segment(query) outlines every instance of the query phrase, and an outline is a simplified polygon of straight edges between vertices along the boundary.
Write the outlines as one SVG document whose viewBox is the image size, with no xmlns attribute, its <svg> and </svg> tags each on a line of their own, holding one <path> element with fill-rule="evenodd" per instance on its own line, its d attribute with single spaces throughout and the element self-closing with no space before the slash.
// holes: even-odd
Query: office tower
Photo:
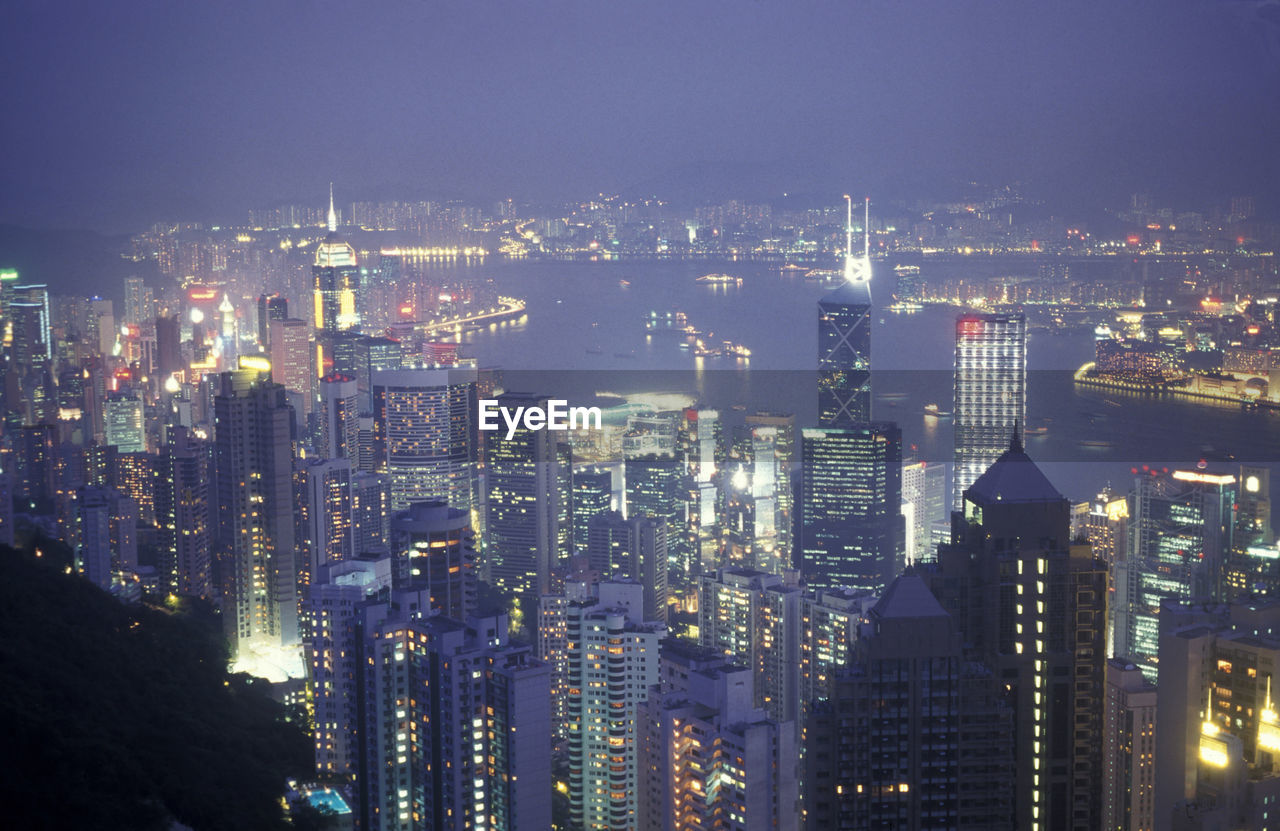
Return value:
<svg viewBox="0 0 1280 831">
<path fill-rule="evenodd" d="M 9 351 L 12 356 L 13 364 L 20 376 L 43 364 L 51 348 L 41 339 L 47 335 L 43 316 L 46 310 L 42 304 L 18 300 L 10 301 L 8 312 L 11 325 L 12 341 Z"/>
<path fill-rule="evenodd" d="M 477 612 L 477 581 L 473 532 L 469 514 L 439 501 L 412 503 L 407 509 L 395 513 L 390 522 L 391 541 L 397 574 L 407 575 L 410 582 L 416 585 L 424 585 L 429 593 L 430 608 L 456 620 L 465 620 Z"/>
<path fill-rule="evenodd" d="M 910 565 L 918 561 L 928 561 L 934 559 L 932 540 L 934 524 L 945 521 L 947 516 L 946 481 L 946 469 L 944 464 L 920 461 L 903 464 L 902 481 L 902 501 L 905 530 L 905 564 Z"/>
<path fill-rule="evenodd" d="M 350 459 L 356 465 L 359 460 L 359 411 L 356 379 L 352 376 L 332 373 L 320 379 L 320 404 L 319 435 L 317 441 L 317 451 L 323 458 Z"/>
<path fill-rule="evenodd" d="M 354 472 L 352 479 L 352 515 L 355 551 L 357 555 L 390 554 L 390 531 L 389 520 L 391 515 L 389 482 L 384 475 L 361 471 Z"/>
<path fill-rule="evenodd" d="M 300 470 L 301 489 L 299 527 L 303 536 L 300 547 L 304 554 L 305 573 L 299 575 L 300 584 L 309 585 L 322 564 L 351 559 L 355 556 L 354 529 L 352 514 L 352 467 L 348 459 L 313 459 Z"/>
<path fill-rule="evenodd" d="M 846 587 L 860 590 L 879 591 L 902 569 L 903 525 L 901 510 L 901 430 L 891 422 L 875 422 L 851 427 L 807 429 L 802 431 L 802 475 L 799 530 L 800 568 L 812 588 Z"/>
<path fill-rule="evenodd" d="M 209 463 L 207 446 L 184 428 L 176 428 L 159 455 L 159 475 L 155 489 L 155 516 L 163 545 L 159 566 L 162 584 L 177 595 L 209 599 L 213 597 L 211 574 L 210 546 Z"/>
<path fill-rule="evenodd" d="M 1013 733 L 1017 771 L 1013 784 L 1016 828 L 1032 831 L 1049 828 L 1097 829 L 1101 818 L 1101 735 L 1108 571 L 1085 544 L 1070 544 L 1070 505 L 1029 458 L 1015 435 L 1008 451 L 965 491 L 964 512 L 953 516 L 953 543 L 939 547 L 937 563 L 917 567 L 933 594 L 955 619 L 974 656 L 995 673 L 1015 714 Z"/>
<path fill-rule="evenodd" d="M 808 829 L 931 828 L 1012 829 L 1013 746 L 1010 737 L 1011 710 L 999 701 L 1000 680 L 986 667 L 966 660 L 960 631 L 918 575 L 907 573 L 896 578 L 868 614 L 868 620 L 848 667 L 838 671 L 830 698 L 814 707 L 805 725 L 805 808 Z"/>
<path fill-rule="evenodd" d="M 359 280 L 359 274 L 354 249 L 337 235 L 337 219 L 331 190 L 327 225 L 329 234 L 317 248 L 312 273 L 313 280 L 314 328 L 323 332 L 335 332 L 350 329 L 358 324 L 355 295 Z"/>
<path fill-rule="evenodd" d="M 372 378 L 376 372 L 399 369 L 403 366 L 404 348 L 400 341 L 386 337 L 362 337 L 354 342 L 355 376 L 357 381 L 361 412 L 372 411 L 371 398 Z"/>
<path fill-rule="evenodd" d="M 852 224 L 851 201 L 846 197 L 849 210 L 846 232 L 843 283 L 818 303 L 818 414 L 820 427 L 847 427 L 871 421 L 871 315 L 869 239 L 869 201 L 867 205 L 868 216 L 864 220 L 864 250 L 861 257 L 854 256 L 852 245 Z"/>
<path fill-rule="evenodd" d="M 118 334 L 112 301 L 99 298 L 90 299 L 86 322 L 86 330 L 91 348 L 95 348 L 98 355 L 103 356 L 110 356 Z"/>
<path fill-rule="evenodd" d="M 1026 320 L 1022 314 L 964 314 L 957 318 L 954 396 L 954 417 L 953 510 L 962 508 L 963 493 L 1004 451 L 1012 434 L 1026 426 Z"/>
<path fill-rule="evenodd" d="M 613 491 L 611 471 L 596 468 L 572 471 L 572 486 L 573 548 L 576 553 L 581 554 L 587 552 L 588 536 L 588 523 L 595 515 L 611 510 Z"/>
<path fill-rule="evenodd" d="M 269 352 L 271 344 L 270 321 L 282 321 L 288 319 L 288 300 L 278 292 L 260 294 L 257 303 L 258 345 L 261 350 Z"/>
<path fill-rule="evenodd" d="M 774 546 L 776 558 L 785 566 L 789 566 L 795 561 L 793 547 L 794 512 L 793 465 L 796 460 L 796 443 L 797 437 L 795 415 L 762 412 L 747 415 L 744 420 L 745 428 L 751 431 L 756 453 L 753 465 L 760 465 L 764 457 L 760 453 L 761 445 L 772 445 L 774 458 L 773 469 L 773 497 L 776 517 L 774 523 L 776 534 Z"/>
<path fill-rule="evenodd" d="M 638 741 L 637 706 L 646 699 L 659 674 L 660 643 L 667 633 L 664 625 L 640 620 L 638 614 L 643 604 L 642 588 L 637 584 L 600 583 L 596 598 L 570 601 L 567 611 L 568 694 L 566 704 L 569 741 L 569 779 L 570 821 L 576 828 L 633 829 L 638 821 Z"/>
<path fill-rule="evenodd" d="M 1154 788 L 1156 760 L 1155 756 L 1157 696 L 1155 685 L 1146 679 L 1136 664 L 1121 658 L 1108 660 L 1105 669 L 1106 692 L 1103 723 L 1103 828 L 1136 831 L 1155 828 Z"/>
<path fill-rule="evenodd" d="M 557 552 L 559 502 L 569 496 L 559 490 L 559 459 L 555 434 L 549 430 L 531 430 L 521 427 L 509 437 L 501 429 L 486 436 L 486 555 L 485 569 L 489 582 L 506 595 L 521 598 L 520 609 L 531 617 L 535 598 L 549 590 L 552 570 L 559 567 Z M 506 393 L 498 397 L 499 406 L 513 412 L 518 408 L 546 409 L 546 397 L 520 393 Z"/>
<path fill-rule="evenodd" d="M 1280 664 L 1280 600 L 1269 600 L 1215 604 L 1166 600 L 1161 604 L 1159 644 L 1160 680 L 1156 689 L 1155 774 L 1155 828 L 1274 828 L 1276 805 L 1280 803 L 1280 719 L 1275 708 L 1276 669 Z"/>
<path fill-rule="evenodd" d="M 216 545 L 230 571 L 231 596 L 225 599 L 223 609 L 235 655 L 296 645 L 299 640 L 293 480 L 293 411 L 286 402 L 284 387 L 252 369 L 223 372 L 216 380 L 214 473 L 217 510 Z"/>
<path fill-rule="evenodd" d="M 600 581 L 635 581 L 643 586 L 644 596 L 642 619 L 665 623 L 667 619 L 667 594 L 668 530 L 664 520 L 650 516 L 624 518 L 620 512 L 608 511 L 595 515 L 588 523 L 588 539 L 586 553 L 589 566 Z"/>
<path fill-rule="evenodd" d="M 305 322 L 297 319 L 271 320 L 269 326 L 271 346 L 271 371 L 273 380 L 301 398 L 304 416 L 310 412 L 313 380 L 314 376 L 311 357 L 310 332 Z"/>
<path fill-rule="evenodd" d="M 153 291 L 141 277 L 131 276 L 124 279 L 124 313 L 123 322 L 128 325 L 142 328 L 151 326 L 155 317 L 155 304 Z"/>
<path fill-rule="evenodd" d="M 363 657 L 363 606 L 382 593 L 389 595 L 393 582 L 393 565 L 390 556 L 375 560 L 345 560 L 321 566 L 312 583 L 308 598 L 310 673 L 313 685 L 315 761 L 317 775 L 354 782 L 360 771 L 360 734 L 362 690 L 365 663 Z"/>
<path fill-rule="evenodd" d="M 688 526 L 686 538 L 683 542 L 688 560 L 684 573 L 699 573 L 705 568 L 714 568 L 719 557 L 721 523 L 722 519 L 721 471 L 724 461 L 720 415 L 715 409 L 686 408 L 683 412 L 679 433 L 679 450 L 685 462 L 687 478 L 686 513 Z"/>
<path fill-rule="evenodd" d="M 50 359 L 53 355 L 52 326 L 48 288 L 43 284 L 24 284 L 13 286 L 8 311 L 14 322 L 14 348 L 19 357 L 26 355 L 32 366 L 37 362 Z M 20 321 L 25 343 L 20 347 L 18 338 Z"/>
<path fill-rule="evenodd" d="M 469 511 L 480 506 L 475 495 L 477 431 L 476 422 L 476 372 L 474 368 L 412 369 L 376 372 L 374 376 L 373 394 L 374 414 L 373 454 L 375 471 L 389 475 L 392 509 L 401 511 L 413 502 L 439 499 L 460 510 Z"/>
<path fill-rule="evenodd" d="M 1129 521 L 1130 543 L 1127 559 L 1114 568 L 1116 610 L 1114 644 L 1116 653 L 1134 660 L 1152 682 L 1158 682 L 1158 616 L 1161 600 L 1172 598 L 1224 599 L 1228 588 L 1223 580 L 1230 553 L 1236 486 L 1234 476 L 1196 471 L 1176 470 L 1170 473 L 1141 472 L 1136 476 Z"/>
<path fill-rule="evenodd" d="M 107 444 L 115 446 L 120 453 L 137 453 L 146 452 L 143 402 L 135 392 L 122 392 L 109 393 L 105 404 L 104 417 L 106 440 Z"/>
<path fill-rule="evenodd" d="M 724 540 L 723 563 L 777 573 L 791 566 L 790 535 L 790 474 L 781 462 L 779 451 L 779 427 L 747 423 L 735 429 L 733 442 L 724 465 Z M 787 512 L 780 508 L 783 489 L 787 490 Z M 712 563 L 704 557 L 704 569 Z"/>
<path fill-rule="evenodd" d="M 754 704 L 751 669 L 674 639 L 663 641 L 660 679 L 637 710 L 641 736 L 638 828 L 647 831 L 673 831 L 687 828 L 798 829 L 798 747 L 795 722 L 776 722 Z"/>
<path fill-rule="evenodd" d="M 422 602 L 409 591 L 399 591 L 387 602 L 371 603 L 362 609 L 364 706 L 360 736 L 367 761 L 360 772 L 362 827 L 377 831 L 409 831 L 413 829 L 545 829 L 551 827 L 551 772 L 546 757 L 550 746 L 549 667 L 535 660 L 528 648 L 508 645 L 506 616 L 457 621 L 441 616 L 425 616 Z"/>
<path fill-rule="evenodd" d="M 685 513 L 687 506 L 683 495 L 684 477 L 680 460 L 676 456 L 657 453 L 649 453 L 624 459 L 624 514 L 628 517 L 651 516 L 666 522 L 668 531 L 668 566 L 671 588 L 679 592 L 691 586 L 694 575 L 693 563 L 689 553 L 693 548 L 687 544 L 685 533 L 688 526 Z"/>
</svg>

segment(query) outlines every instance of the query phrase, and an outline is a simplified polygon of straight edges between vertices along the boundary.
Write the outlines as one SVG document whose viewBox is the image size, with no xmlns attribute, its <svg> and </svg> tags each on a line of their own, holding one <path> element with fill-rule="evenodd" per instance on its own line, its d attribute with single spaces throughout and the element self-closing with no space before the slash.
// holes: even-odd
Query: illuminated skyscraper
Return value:
<svg viewBox="0 0 1280 831">
<path fill-rule="evenodd" d="M 611 471 L 594 468 L 587 470 L 575 470 L 572 474 L 572 488 L 573 544 L 574 552 L 578 554 L 586 553 L 588 542 L 588 524 L 593 517 L 610 510 L 612 506 L 612 475 Z"/>
<path fill-rule="evenodd" d="M 26 350 L 32 363 L 51 358 L 53 354 L 52 325 L 48 287 L 44 284 L 14 285 L 11 291 L 8 312 L 14 319 L 15 351 L 18 347 L 18 321 L 23 321 L 23 336 L 27 342 Z"/>
<path fill-rule="evenodd" d="M 270 350 L 270 322 L 274 320 L 282 321 L 288 318 L 288 300 L 277 292 L 260 295 L 257 302 L 259 348 L 264 351 Z"/>
<path fill-rule="evenodd" d="M 410 369 L 376 372 L 373 381 L 374 424 L 373 451 L 375 471 L 389 475 L 392 510 L 403 510 L 416 501 L 444 500 L 452 507 L 469 512 L 478 506 L 475 491 L 477 432 L 476 371 L 472 366 L 446 369 Z"/>
<path fill-rule="evenodd" d="M 640 751 L 639 822 L 634 827 L 648 831 L 675 831 L 688 828 L 729 828 L 756 831 L 798 828 L 798 748 L 795 721 L 776 722 L 754 704 L 752 670 L 729 662 L 721 655 L 671 639 L 663 642 L 661 678 L 639 706 Z"/>
<path fill-rule="evenodd" d="M 1126 559 L 1115 566 L 1115 651 L 1133 660 L 1153 683 L 1158 681 L 1159 623 L 1160 603 L 1166 599 L 1227 599 L 1228 589 L 1223 580 L 1231 556 L 1236 486 L 1234 475 L 1176 470 L 1170 473 L 1141 473 L 1136 476 L 1129 522 L 1130 544 Z"/>
<path fill-rule="evenodd" d="M 465 620 L 477 611 L 477 582 L 474 541 L 469 514 L 438 501 L 412 503 L 408 509 L 396 513 L 390 520 L 392 544 L 397 573 L 406 575 L 409 581 L 427 586 L 431 608 L 457 620 Z"/>
<path fill-rule="evenodd" d="M 364 692 L 354 739 L 362 745 L 358 779 L 361 827 L 376 831 L 415 831 L 419 829 L 493 829 L 499 831 L 550 829 L 552 782 L 546 755 L 551 744 L 550 667 L 534 659 L 529 648 L 509 645 L 506 616 L 474 618 L 464 622 L 428 613 L 423 589 L 393 589 L 388 598 L 365 601 L 352 627 L 356 636 L 341 646 L 361 656 L 355 688 Z M 333 754 L 335 768 L 343 757 Z"/>
<path fill-rule="evenodd" d="M 852 202 L 846 195 L 849 213 L 846 228 L 846 246 L 842 285 L 818 302 L 818 414 L 820 427 L 842 427 L 871 421 L 871 315 L 869 239 L 869 200 L 864 225 L 864 250 L 861 257 L 855 256 L 852 249 Z"/>
<path fill-rule="evenodd" d="M 638 823 L 638 743 L 641 733 L 637 721 L 637 708 L 659 678 L 660 643 L 667 633 L 663 624 L 639 620 L 644 597 L 640 584 L 601 583 L 596 598 L 569 602 L 567 612 L 568 692 L 566 710 L 568 722 L 570 819 L 574 827 L 596 829 L 631 829 Z"/>
<path fill-rule="evenodd" d="M 712 409 L 689 408 L 684 411 L 679 433 L 680 450 L 686 466 L 687 482 L 687 495 L 685 512 L 688 518 L 688 529 L 683 545 L 689 562 L 683 571 L 698 573 L 704 568 L 714 568 L 719 553 L 722 512 L 723 507 L 719 473 L 724 460 L 720 414 Z"/>
<path fill-rule="evenodd" d="M 160 566 L 162 585 L 180 596 L 213 598 L 210 552 L 209 457 L 207 444 L 199 441 L 186 429 L 179 428 L 171 432 L 170 442 L 160 452 L 159 471 L 155 489 L 155 513 L 164 545 Z"/>
<path fill-rule="evenodd" d="M 508 595 L 522 598 L 520 608 L 531 616 L 535 597 L 550 591 L 552 571 L 558 567 L 559 503 L 570 496 L 561 490 L 556 433 L 548 430 L 530 430 L 520 427 L 509 439 L 503 431 L 495 431 L 486 437 L 486 531 L 485 569 L 489 582 Z M 547 398 L 519 393 L 507 393 L 498 397 L 499 404 L 513 412 L 519 407 L 545 408 Z"/>
<path fill-rule="evenodd" d="M 109 393 L 105 406 L 105 427 L 107 444 L 115 446 L 120 453 L 130 453 L 145 452 L 146 448 L 145 442 L 143 402 L 136 393 L 128 392 Z"/>
<path fill-rule="evenodd" d="M 353 528 L 355 536 L 355 548 L 357 555 L 382 555 L 390 553 L 390 535 L 389 520 L 391 515 L 389 481 L 385 475 L 359 470 L 354 473 L 352 480 L 352 500 Z"/>
<path fill-rule="evenodd" d="M 314 325 L 316 329 L 325 332 L 336 332 L 352 328 L 359 323 L 356 311 L 356 292 L 359 275 L 354 249 L 337 235 L 337 219 L 331 186 L 327 225 L 328 233 L 325 239 L 317 248 L 313 267 Z"/>
<path fill-rule="evenodd" d="M 353 460 L 353 464 L 358 464 L 359 458 L 358 436 L 359 432 L 359 418 L 357 385 L 355 377 L 331 373 L 320 380 L 320 407 L 319 432 L 317 451 L 323 458 L 341 458 Z"/>
<path fill-rule="evenodd" d="M 306 560 L 307 570 L 304 581 L 309 584 L 317 573 L 320 565 L 350 559 L 355 556 L 352 514 L 352 466 L 348 459 L 311 459 L 301 471 L 302 495 L 299 507 L 301 511 L 300 529 L 303 534 L 302 547 L 307 554 Z"/>
<path fill-rule="evenodd" d="M 1137 666 L 1122 658 L 1108 660 L 1106 666 L 1106 697 L 1104 708 L 1103 828 L 1136 831 L 1155 828 L 1155 808 L 1154 799 L 1157 698 L 1155 685 L 1145 678 Z"/>
<path fill-rule="evenodd" d="M 945 521 L 947 514 L 946 486 L 945 481 L 946 467 L 940 463 L 921 462 L 904 463 L 902 478 L 902 501 L 905 529 L 905 558 L 908 565 L 921 561 L 932 560 L 935 552 L 932 544 L 933 530 L 936 524 Z"/>
<path fill-rule="evenodd" d="M 684 535 L 688 526 L 686 515 L 687 506 L 683 487 L 685 480 L 680 459 L 674 455 L 651 453 L 624 460 L 624 501 L 625 515 L 629 518 L 651 516 L 664 520 L 668 529 L 668 567 L 677 589 L 685 589 L 694 576 L 693 564 L 685 554 L 691 549 Z"/>
<path fill-rule="evenodd" d="M 128 325 L 140 327 L 148 327 L 152 325 L 155 318 L 155 303 L 152 289 L 146 285 L 142 277 L 132 276 L 124 278 L 124 313 L 123 322 Z"/>
<path fill-rule="evenodd" d="M 954 395 L 954 438 L 953 509 L 961 509 L 964 490 L 1002 454 L 1015 430 L 1022 430 L 1026 424 L 1026 320 L 1021 314 L 964 314 L 957 319 Z"/>
<path fill-rule="evenodd" d="M 588 523 L 588 543 L 586 551 L 590 567 L 602 581 L 621 581 L 630 580 L 640 583 L 644 589 L 643 619 L 665 623 L 667 619 L 667 594 L 668 531 L 664 520 L 649 515 L 624 519 L 620 512 L 608 511 L 593 516 Z"/>
<path fill-rule="evenodd" d="M 791 479 L 789 467 L 790 450 L 783 447 L 794 443 L 792 418 L 786 427 L 749 422 L 736 428 L 724 469 L 725 510 L 724 528 L 726 547 L 722 555 L 726 564 L 779 573 L 791 565 Z M 711 564 L 704 552 L 703 565 L 705 571 Z"/>
<path fill-rule="evenodd" d="M 270 320 L 271 359 L 272 379 L 299 397 L 304 415 L 311 411 L 314 377 L 309 330 L 304 321 L 296 319 Z"/>
<path fill-rule="evenodd" d="M 286 402 L 284 387 L 271 381 L 268 374 L 245 369 L 220 374 L 215 399 L 215 472 L 217 512 L 217 549 L 232 573 L 232 594 L 223 602 L 229 637 L 238 654 L 261 647 L 264 651 L 299 643 L 293 476 L 293 412 Z"/>
<path fill-rule="evenodd" d="M 818 588 L 844 587 L 878 592 L 902 569 L 903 521 L 901 510 L 901 430 L 892 422 L 875 422 L 843 428 L 804 429 L 802 435 L 802 475 L 799 532 L 799 567 L 811 586 Z"/>
<path fill-rule="evenodd" d="M 1154 810 L 1156 828 L 1236 828 L 1260 829 L 1274 827 L 1276 806 L 1280 801 L 1280 716 L 1276 707 L 1277 669 L 1280 664 L 1280 600 L 1251 600 L 1219 604 L 1165 600 L 1159 609 L 1160 679 L 1156 689 Z"/>
</svg>

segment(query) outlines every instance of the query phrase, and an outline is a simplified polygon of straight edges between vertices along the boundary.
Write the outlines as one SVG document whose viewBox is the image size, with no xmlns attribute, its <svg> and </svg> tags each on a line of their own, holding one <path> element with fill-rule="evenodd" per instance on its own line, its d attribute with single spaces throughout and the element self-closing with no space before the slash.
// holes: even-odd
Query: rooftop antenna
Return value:
<svg viewBox="0 0 1280 831">
<path fill-rule="evenodd" d="M 334 207 L 333 184 L 331 181 L 330 186 L 330 193 L 329 206 L 327 218 L 327 227 L 329 233 L 335 233 L 337 226 L 336 212 Z"/>
</svg>

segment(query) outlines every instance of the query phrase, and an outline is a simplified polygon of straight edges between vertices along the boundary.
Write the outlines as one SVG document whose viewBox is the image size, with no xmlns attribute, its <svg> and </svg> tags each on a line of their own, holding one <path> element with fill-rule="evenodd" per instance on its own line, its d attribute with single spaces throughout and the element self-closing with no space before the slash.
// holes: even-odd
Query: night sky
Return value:
<svg viewBox="0 0 1280 831">
<path fill-rule="evenodd" d="M 250 206 L 322 199 L 331 178 L 344 198 L 578 199 L 599 190 L 665 194 L 691 182 L 712 197 L 770 198 L 784 189 L 839 194 L 849 190 L 893 198 L 941 191 L 946 182 L 1024 180 L 1042 197 L 1078 205 L 1112 204 L 1138 188 L 1187 207 L 1247 192 L 1272 211 L 1280 198 L 1280 0 L 1223 0 L 1211 3 L 850 2 L 715 0 L 672 2 L 445 2 L 441 0 L 68 3 L 9 1 L 0 27 L 4 120 L 0 174 L 0 223 L 126 231 L 158 219 L 243 220 Z"/>
</svg>

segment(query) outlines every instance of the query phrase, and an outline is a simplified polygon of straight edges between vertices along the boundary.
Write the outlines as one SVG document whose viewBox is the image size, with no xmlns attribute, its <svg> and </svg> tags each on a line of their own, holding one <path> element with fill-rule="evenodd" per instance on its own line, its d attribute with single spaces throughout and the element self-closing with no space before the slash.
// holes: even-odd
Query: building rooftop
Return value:
<svg viewBox="0 0 1280 831">
<path fill-rule="evenodd" d="M 874 616 L 881 619 L 904 618 L 945 617 L 949 615 L 939 603 L 920 576 L 909 572 L 900 575 L 889 585 L 871 611 Z"/>
<path fill-rule="evenodd" d="M 1024 451 L 1019 434 L 1016 430 L 1009 447 L 965 492 L 966 497 L 980 504 L 989 504 L 995 502 L 1057 502 L 1064 498 Z"/>
</svg>

